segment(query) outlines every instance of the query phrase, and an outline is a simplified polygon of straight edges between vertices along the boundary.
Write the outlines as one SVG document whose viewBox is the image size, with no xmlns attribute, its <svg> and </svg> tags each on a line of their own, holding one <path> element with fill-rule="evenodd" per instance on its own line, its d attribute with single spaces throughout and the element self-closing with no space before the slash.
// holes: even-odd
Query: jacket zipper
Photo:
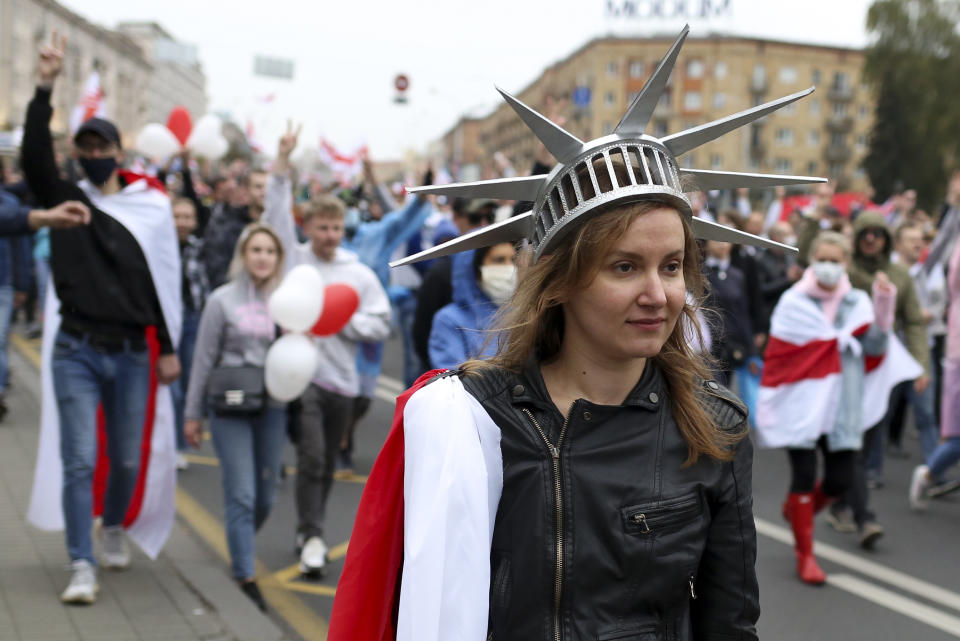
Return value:
<svg viewBox="0 0 960 641">
<path fill-rule="evenodd" d="M 575 402 L 564 419 L 556 445 L 552 444 L 541 426 L 530 411 L 525 408 L 521 409 L 529 418 L 545 443 L 552 457 L 555 488 L 557 526 L 556 527 L 556 566 L 553 623 L 555 641 L 561 641 L 559 609 L 562 591 L 563 575 L 563 517 L 562 486 L 560 476 L 560 449 Z"/>
</svg>

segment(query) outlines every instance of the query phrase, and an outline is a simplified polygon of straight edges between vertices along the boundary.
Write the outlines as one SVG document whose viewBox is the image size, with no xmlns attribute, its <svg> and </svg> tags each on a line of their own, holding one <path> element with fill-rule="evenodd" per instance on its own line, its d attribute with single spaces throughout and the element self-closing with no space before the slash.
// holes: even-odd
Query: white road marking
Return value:
<svg viewBox="0 0 960 641">
<path fill-rule="evenodd" d="M 825 559 L 866 576 L 888 584 L 954 610 L 960 612 L 960 595 L 954 592 L 875 562 L 864 559 L 856 555 L 819 541 L 815 541 L 814 552 L 818 558 Z M 788 545 L 793 546 L 793 536 L 790 530 L 759 518 L 755 518 L 757 533 Z"/>
<path fill-rule="evenodd" d="M 394 404 L 399 393 L 399 391 L 395 391 L 382 387 L 377 386 L 374 394 L 376 398 L 383 400 L 391 404 Z"/>
<path fill-rule="evenodd" d="M 384 375 L 380 375 L 378 379 L 378 385 L 384 388 L 392 390 L 396 390 L 397 393 L 404 391 L 406 387 L 400 380 Z"/>
<path fill-rule="evenodd" d="M 903 596 L 869 582 L 847 574 L 828 574 L 828 584 L 846 591 L 900 614 L 940 630 L 952 636 L 960 638 L 960 618 L 914 600 Z"/>
</svg>

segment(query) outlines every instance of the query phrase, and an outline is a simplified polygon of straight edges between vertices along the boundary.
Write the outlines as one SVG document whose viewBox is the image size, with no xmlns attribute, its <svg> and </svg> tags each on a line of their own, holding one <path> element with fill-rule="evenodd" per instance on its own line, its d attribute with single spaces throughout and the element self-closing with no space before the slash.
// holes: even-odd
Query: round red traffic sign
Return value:
<svg viewBox="0 0 960 641">
<path fill-rule="evenodd" d="M 407 76 L 403 74 L 398 74 L 395 79 L 395 87 L 398 91 L 403 92 L 407 90 L 409 86 L 409 80 Z"/>
</svg>

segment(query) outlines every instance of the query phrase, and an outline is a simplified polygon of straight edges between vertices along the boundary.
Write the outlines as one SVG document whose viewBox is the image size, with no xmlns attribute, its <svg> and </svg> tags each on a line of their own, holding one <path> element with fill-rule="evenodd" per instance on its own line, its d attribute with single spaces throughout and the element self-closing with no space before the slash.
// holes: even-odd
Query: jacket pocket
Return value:
<svg viewBox="0 0 960 641">
<path fill-rule="evenodd" d="M 700 516 L 703 510 L 702 500 L 699 492 L 657 502 L 652 502 L 628 506 L 621 509 L 621 514 L 624 528 L 626 532 L 639 536 L 656 536 L 661 533 L 670 531 L 682 524 Z"/>
<path fill-rule="evenodd" d="M 658 633 L 658 626 L 653 624 L 629 626 L 618 630 L 601 633 L 597 637 L 597 641 L 658 641 L 662 638 Z"/>
</svg>

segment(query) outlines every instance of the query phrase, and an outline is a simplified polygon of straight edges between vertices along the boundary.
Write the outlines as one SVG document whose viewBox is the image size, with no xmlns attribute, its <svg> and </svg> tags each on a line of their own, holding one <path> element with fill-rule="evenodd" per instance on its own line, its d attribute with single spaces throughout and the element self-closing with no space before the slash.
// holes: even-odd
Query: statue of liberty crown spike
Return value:
<svg viewBox="0 0 960 641">
<path fill-rule="evenodd" d="M 814 92 L 814 87 L 660 139 L 644 133 L 690 29 L 685 27 L 611 134 L 585 143 L 503 90 L 497 90 L 559 163 L 546 175 L 410 188 L 411 193 L 448 195 L 452 197 L 483 198 L 534 201 L 534 209 L 390 264 L 399 266 L 505 242 L 531 241 L 535 261 L 557 244 L 558 240 L 594 215 L 633 201 L 656 200 L 676 208 L 688 219 L 697 238 L 784 249 L 793 252 L 797 249 L 695 217 L 685 192 L 685 183 L 693 181 L 696 190 L 769 187 L 827 182 L 825 178 L 687 169 L 681 169 L 675 158 Z"/>
</svg>

